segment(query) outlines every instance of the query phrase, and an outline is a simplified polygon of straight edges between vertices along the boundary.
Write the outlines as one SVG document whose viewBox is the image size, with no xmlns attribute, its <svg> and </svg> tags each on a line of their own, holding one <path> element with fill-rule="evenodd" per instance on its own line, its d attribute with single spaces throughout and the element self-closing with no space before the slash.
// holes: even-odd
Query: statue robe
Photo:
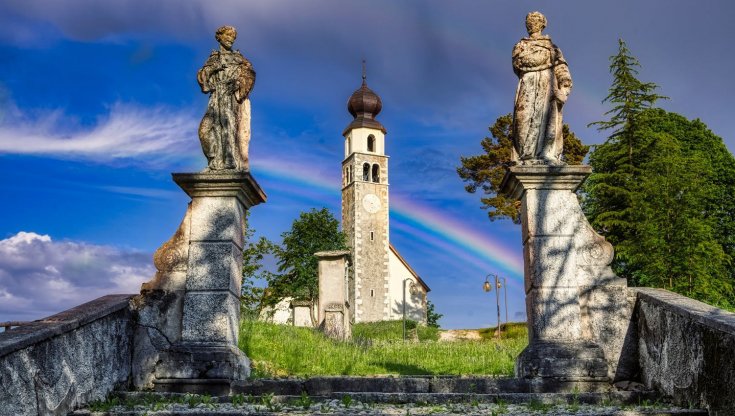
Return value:
<svg viewBox="0 0 735 416">
<path fill-rule="evenodd" d="M 203 92 L 210 93 L 208 106 L 199 128 L 199 136 L 203 151 L 208 161 L 207 170 L 220 170 L 227 169 L 248 170 L 248 150 L 250 138 L 250 102 L 248 96 L 254 84 L 255 73 L 250 62 L 237 51 L 218 50 L 212 53 L 196 76 Z"/>
<path fill-rule="evenodd" d="M 515 158 L 522 163 L 531 163 L 562 164 L 561 155 L 563 148 L 562 123 L 562 108 L 571 87 L 571 78 L 567 64 L 560 51 L 546 35 L 538 38 L 525 38 L 516 44 L 513 50 L 513 68 L 519 79 L 515 100 L 513 127 Z"/>
</svg>

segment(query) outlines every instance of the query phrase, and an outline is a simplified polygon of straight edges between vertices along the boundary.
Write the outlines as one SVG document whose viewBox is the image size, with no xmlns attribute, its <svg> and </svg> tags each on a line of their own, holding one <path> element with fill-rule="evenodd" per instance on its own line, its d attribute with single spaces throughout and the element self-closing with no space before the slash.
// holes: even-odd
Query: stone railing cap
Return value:
<svg viewBox="0 0 735 416">
<path fill-rule="evenodd" d="M 348 250 L 333 250 L 329 251 L 323 251 L 315 253 L 313 255 L 319 258 L 323 258 L 338 257 L 350 255 L 351 252 Z"/>
<path fill-rule="evenodd" d="M 69 332 L 89 323 L 129 307 L 129 301 L 135 294 L 118 294 L 116 295 L 107 295 L 49 317 L 35 321 L 14 329 L 0 333 L 0 357 L 4 356 L 59 335 Z"/>
<path fill-rule="evenodd" d="M 675 313 L 689 318 L 696 322 L 713 329 L 735 335 L 735 313 L 729 312 L 673 292 L 667 290 L 654 288 L 629 288 L 638 294 L 638 299 L 643 301 L 652 302 Z"/>
</svg>

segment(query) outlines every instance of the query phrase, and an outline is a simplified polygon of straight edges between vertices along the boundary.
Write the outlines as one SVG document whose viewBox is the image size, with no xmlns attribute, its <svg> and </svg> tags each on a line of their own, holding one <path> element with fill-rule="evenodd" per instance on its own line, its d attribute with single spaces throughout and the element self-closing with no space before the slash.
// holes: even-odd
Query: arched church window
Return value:
<svg viewBox="0 0 735 416">
<path fill-rule="evenodd" d="M 368 143 L 368 151 L 371 152 L 375 152 L 375 138 L 373 135 L 369 135 L 367 141 L 368 139 L 367 145 Z"/>
<path fill-rule="evenodd" d="M 374 164 L 372 167 L 372 181 L 379 184 L 380 180 L 379 174 L 380 168 L 378 164 Z"/>
<path fill-rule="evenodd" d="M 363 166 L 363 181 L 370 181 L 370 164 L 366 163 L 364 163 Z"/>
</svg>

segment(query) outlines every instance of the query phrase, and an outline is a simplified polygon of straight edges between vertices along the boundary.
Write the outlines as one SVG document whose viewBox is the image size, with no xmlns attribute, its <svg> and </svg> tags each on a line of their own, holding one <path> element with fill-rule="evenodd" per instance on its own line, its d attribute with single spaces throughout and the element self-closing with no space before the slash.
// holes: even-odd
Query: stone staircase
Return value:
<svg viewBox="0 0 735 416">
<path fill-rule="evenodd" d="M 655 392 L 618 390 L 613 387 L 602 388 L 598 385 L 588 391 L 576 389 L 572 392 L 541 393 L 529 391 L 529 386 L 518 379 L 483 377 L 317 377 L 306 379 L 261 379 L 242 382 L 233 386 L 231 395 L 225 396 L 198 395 L 184 392 L 175 393 L 153 392 L 116 392 L 106 402 L 96 403 L 71 414 L 77 416 L 206 415 L 332 414 L 401 415 L 448 414 L 497 415 L 545 414 L 550 415 L 626 415 L 708 415 L 706 410 L 679 408 L 660 401 Z"/>
</svg>

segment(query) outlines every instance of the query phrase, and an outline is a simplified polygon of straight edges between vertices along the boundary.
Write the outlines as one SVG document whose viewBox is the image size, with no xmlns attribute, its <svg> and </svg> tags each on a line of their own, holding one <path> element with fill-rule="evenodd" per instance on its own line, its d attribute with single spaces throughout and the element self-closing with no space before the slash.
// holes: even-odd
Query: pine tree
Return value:
<svg viewBox="0 0 735 416">
<path fill-rule="evenodd" d="M 732 259 L 734 255 L 735 211 L 735 160 L 720 138 L 716 136 L 699 120 L 690 121 L 680 115 L 653 108 L 655 101 L 664 97 L 656 93 L 656 84 L 640 82 L 636 77 L 639 64 L 621 39 L 618 54 L 611 58 L 612 88 L 604 101 L 614 105 L 606 114 L 611 119 L 594 123 L 601 130 L 612 130 L 604 144 L 594 148 L 589 157 L 593 170 L 584 187 L 584 208 L 592 225 L 615 246 L 616 255 L 613 267 L 617 274 L 630 280 L 633 284 L 666 288 L 725 308 L 734 304 Z"/>
<path fill-rule="evenodd" d="M 639 184 L 640 166 L 649 156 L 646 150 L 650 144 L 648 138 L 638 134 L 638 116 L 645 110 L 652 107 L 658 99 L 667 98 L 656 93 L 657 85 L 651 82 L 645 83 L 636 78 L 640 64 L 636 58 L 632 56 L 624 41 L 620 38 L 618 53 L 610 57 L 610 71 L 614 77 L 608 96 L 602 101 L 612 104 L 612 108 L 604 114 L 610 116 L 609 120 L 595 122 L 590 124 L 598 127 L 598 130 L 612 130 L 611 134 L 603 144 L 595 147 L 589 159 L 593 172 L 584 185 L 584 210 L 593 227 L 602 234 L 615 246 L 630 238 L 635 229 L 632 209 L 633 193 Z M 632 270 L 627 269 L 628 261 L 626 250 L 618 250 L 613 266 L 619 274 L 629 277 Z"/>
<path fill-rule="evenodd" d="M 519 211 L 521 202 L 498 193 L 503 178 L 508 167 L 512 165 L 512 151 L 513 145 L 511 136 L 512 114 L 507 114 L 499 117 L 489 129 L 491 136 L 483 139 L 481 145 L 484 153 L 479 155 L 461 158 L 461 165 L 457 170 L 459 177 L 468 183 L 465 187 L 467 192 L 474 193 L 479 189 L 483 190 L 482 209 L 488 210 L 488 215 L 491 221 L 510 218 L 516 223 L 520 223 Z M 585 145 L 570 130 L 568 125 L 564 124 L 562 133 L 564 141 L 562 159 L 569 164 L 581 164 L 590 147 Z"/>
</svg>

